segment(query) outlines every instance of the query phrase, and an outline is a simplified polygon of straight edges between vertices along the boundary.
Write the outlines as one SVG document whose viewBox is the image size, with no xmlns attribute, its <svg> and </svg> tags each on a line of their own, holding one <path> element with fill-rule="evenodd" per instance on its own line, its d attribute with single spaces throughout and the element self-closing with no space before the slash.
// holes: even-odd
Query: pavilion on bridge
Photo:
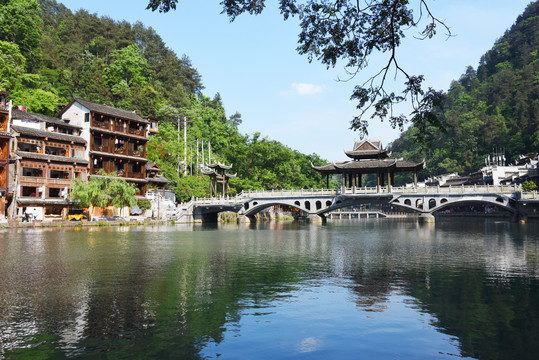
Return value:
<svg viewBox="0 0 539 360">
<path fill-rule="evenodd" d="M 402 172 L 414 172 L 414 185 L 417 185 L 417 173 L 424 168 L 424 161 L 417 163 L 401 159 L 396 159 L 390 158 L 387 150 L 383 148 L 381 140 L 367 140 L 355 141 L 353 150 L 344 152 L 351 160 L 343 162 L 336 162 L 322 166 L 313 166 L 311 167 L 326 176 L 326 187 L 329 183 L 329 176 L 333 174 L 342 174 L 342 186 L 346 188 L 353 188 L 362 187 L 362 174 L 376 174 L 377 178 L 377 187 L 384 186 L 387 177 L 387 184 L 390 188 L 395 182 L 394 177 L 395 173 Z"/>
<path fill-rule="evenodd" d="M 211 164 L 207 164 L 205 169 L 202 169 L 202 173 L 210 177 L 210 181 L 209 194 L 210 197 L 217 196 L 218 192 L 218 184 L 222 185 L 221 186 L 223 196 L 226 195 L 229 190 L 229 179 L 236 177 L 236 174 L 230 174 L 225 172 L 231 169 L 233 165 L 226 165 L 218 162 Z"/>
</svg>

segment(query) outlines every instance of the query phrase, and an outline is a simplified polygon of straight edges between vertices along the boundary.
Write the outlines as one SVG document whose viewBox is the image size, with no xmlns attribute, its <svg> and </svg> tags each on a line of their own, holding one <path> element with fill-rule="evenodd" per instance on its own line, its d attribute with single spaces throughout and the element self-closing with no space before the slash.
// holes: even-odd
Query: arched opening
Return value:
<svg viewBox="0 0 539 360">
<path fill-rule="evenodd" d="M 440 202 L 442 204 L 447 202 L 448 200 L 446 198 L 442 198 Z"/>
<path fill-rule="evenodd" d="M 415 205 L 417 209 L 423 209 L 423 201 L 421 199 L 417 199 L 416 202 L 416 204 Z"/>
<path fill-rule="evenodd" d="M 299 207 L 300 206 L 301 206 L 299 201 L 295 201 L 294 204 Z"/>
<path fill-rule="evenodd" d="M 404 204 L 409 206 L 413 205 L 411 203 L 411 200 L 409 199 L 405 199 Z"/>
<path fill-rule="evenodd" d="M 500 197 L 499 197 L 495 199 L 497 200 L 495 201 L 502 203 L 504 203 L 504 199 Z"/>
<path fill-rule="evenodd" d="M 315 206 L 316 206 L 316 210 L 320 210 L 322 206 L 322 205 L 321 201 L 316 201 Z"/>
<path fill-rule="evenodd" d="M 259 205 L 257 204 L 259 203 L 255 201 L 254 203 L 253 201 L 253 206 Z"/>
<path fill-rule="evenodd" d="M 326 206 L 329 206 L 327 207 L 331 206 L 331 201 L 326 201 Z"/>
<path fill-rule="evenodd" d="M 428 205 L 429 203 L 429 209 L 431 209 L 435 207 L 436 207 L 436 200 L 434 199 L 430 199 Z"/>
<path fill-rule="evenodd" d="M 305 201 L 305 208 L 308 210 L 312 209 L 311 208 L 310 202 L 309 201 Z"/>
<path fill-rule="evenodd" d="M 393 201 L 395 202 L 393 203 L 399 203 L 401 202 L 397 199 Z"/>
<path fill-rule="evenodd" d="M 249 208 L 249 203 L 247 202 L 243 204 L 245 205 L 244 206 L 245 210 L 248 210 Z"/>
</svg>

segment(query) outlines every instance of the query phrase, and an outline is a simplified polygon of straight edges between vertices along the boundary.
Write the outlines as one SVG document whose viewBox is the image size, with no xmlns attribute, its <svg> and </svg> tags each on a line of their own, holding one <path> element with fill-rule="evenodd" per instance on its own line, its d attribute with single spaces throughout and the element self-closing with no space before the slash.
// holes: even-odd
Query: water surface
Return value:
<svg viewBox="0 0 539 360">
<path fill-rule="evenodd" d="M 62 230 L 28 229 L 0 233 L 0 358 L 101 358 L 262 359 L 430 359 L 434 358 L 535 359 L 539 349 L 539 223 L 518 224 L 488 220 L 443 220 L 434 225 L 385 220 L 355 220 L 330 223 L 326 225 L 290 224 L 261 224 L 254 226 L 187 226 Z"/>
</svg>

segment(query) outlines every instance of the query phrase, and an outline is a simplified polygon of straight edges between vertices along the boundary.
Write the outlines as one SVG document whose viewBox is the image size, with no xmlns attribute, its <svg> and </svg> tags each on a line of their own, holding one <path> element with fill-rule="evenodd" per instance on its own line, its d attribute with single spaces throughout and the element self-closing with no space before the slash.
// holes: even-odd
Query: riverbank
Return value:
<svg viewBox="0 0 539 360">
<path fill-rule="evenodd" d="M 22 222 L 14 220 L 0 223 L 0 228 L 4 229 L 35 228 L 70 228 L 93 227 L 122 226 L 144 226 L 167 225 L 174 224 L 174 222 L 162 220 L 147 220 L 129 219 L 131 220 L 95 221 L 90 221 L 84 220 L 76 221 L 60 220 L 43 222 L 43 221 Z"/>
</svg>

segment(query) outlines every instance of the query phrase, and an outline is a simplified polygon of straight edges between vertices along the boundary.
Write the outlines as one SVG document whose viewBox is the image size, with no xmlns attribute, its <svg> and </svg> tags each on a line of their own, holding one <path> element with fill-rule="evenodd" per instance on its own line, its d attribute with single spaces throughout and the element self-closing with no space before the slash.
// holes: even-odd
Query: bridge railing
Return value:
<svg viewBox="0 0 539 360">
<path fill-rule="evenodd" d="M 438 186 L 426 187 L 396 187 L 392 186 L 378 187 L 365 187 L 347 188 L 342 191 L 343 194 L 371 194 L 375 193 L 390 194 L 433 194 L 444 193 L 442 194 L 451 193 L 459 194 L 472 193 L 511 193 L 521 191 L 521 187 L 518 185 L 495 186 L 491 185 L 477 185 L 467 186 L 461 185 L 463 186 L 454 186 L 442 187 Z"/>
<path fill-rule="evenodd" d="M 537 191 L 538 190 L 533 190 L 535 191 L 526 192 L 522 192 L 522 199 L 539 199 L 539 195 Z"/>
<path fill-rule="evenodd" d="M 427 187 L 362 187 L 334 189 L 310 189 L 288 190 L 251 190 L 243 191 L 239 194 L 235 196 L 221 196 L 209 198 L 193 198 L 193 203 L 197 205 L 232 205 L 241 203 L 253 198 L 303 197 L 330 196 L 334 196 L 344 194 L 348 195 L 355 194 L 388 194 L 451 194 L 494 193 L 511 193 L 521 191 L 521 187 L 517 185 L 505 186 L 479 185 L 473 185 L 471 186 Z M 539 198 L 536 191 L 533 192 L 523 193 L 522 198 L 533 199 Z"/>
</svg>

